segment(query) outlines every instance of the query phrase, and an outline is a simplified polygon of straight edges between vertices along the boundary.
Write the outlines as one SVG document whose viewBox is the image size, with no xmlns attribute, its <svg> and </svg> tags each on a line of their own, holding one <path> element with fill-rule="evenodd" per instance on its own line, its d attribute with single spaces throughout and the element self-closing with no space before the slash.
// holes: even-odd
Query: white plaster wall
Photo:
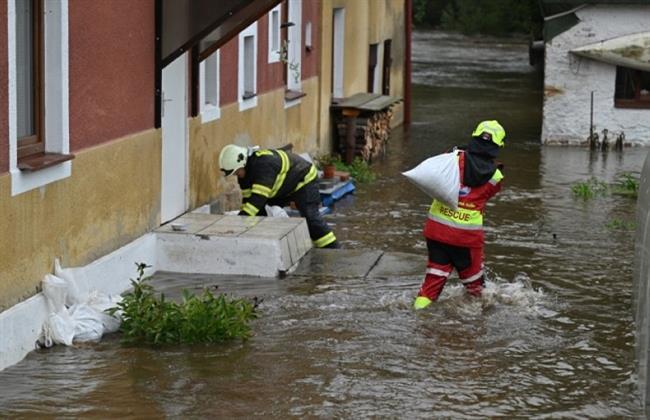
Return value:
<svg viewBox="0 0 650 420">
<path fill-rule="evenodd" d="M 545 57 L 545 81 L 543 115 L 542 140 L 543 144 L 587 144 L 590 128 L 590 95 L 594 91 L 594 122 L 595 130 L 602 137 L 602 130 L 607 129 L 611 144 L 619 133 L 625 132 L 625 143 L 633 145 L 650 145 L 650 109 L 627 109 L 614 107 L 614 101 L 616 66 L 571 54 L 569 51 L 577 47 L 616 37 L 649 30 L 650 26 L 650 5 L 630 5 L 626 6 L 606 5 L 595 5 L 580 9 L 576 13 L 580 21 L 576 26 L 557 36 L 546 44 Z"/>
</svg>

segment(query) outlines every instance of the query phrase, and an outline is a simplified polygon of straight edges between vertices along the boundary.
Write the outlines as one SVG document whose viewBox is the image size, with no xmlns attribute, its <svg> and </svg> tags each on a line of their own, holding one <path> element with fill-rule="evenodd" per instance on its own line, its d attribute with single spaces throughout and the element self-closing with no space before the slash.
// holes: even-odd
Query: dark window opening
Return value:
<svg viewBox="0 0 650 420">
<path fill-rule="evenodd" d="M 384 41 L 383 73 L 382 78 L 382 95 L 390 95 L 390 79 L 391 67 L 392 63 L 391 50 L 392 40 L 389 39 Z"/>
<path fill-rule="evenodd" d="M 42 115 L 43 103 L 42 83 L 43 77 L 43 0 L 17 0 L 16 5 L 16 45 L 17 67 L 16 81 L 17 105 L 17 129 L 18 159 L 44 152 L 44 135 Z"/>
<path fill-rule="evenodd" d="M 615 106 L 621 108 L 650 108 L 650 72 L 632 69 L 624 67 L 618 66 L 616 74 Z"/>
<path fill-rule="evenodd" d="M 376 67 L 378 63 L 378 44 L 370 44 L 369 49 L 368 75 L 368 83 L 367 90 L 370 94 L 374 92 L 375 80 L 375 75 Z"/>
</svg>

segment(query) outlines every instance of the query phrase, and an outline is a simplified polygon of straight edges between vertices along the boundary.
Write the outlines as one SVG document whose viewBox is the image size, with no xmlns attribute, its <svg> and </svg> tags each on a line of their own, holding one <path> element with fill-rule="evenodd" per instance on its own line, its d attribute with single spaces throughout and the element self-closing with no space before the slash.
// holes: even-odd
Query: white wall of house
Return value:
<svg viewBox="0 0 650 420">
<path fill-rule="evenodd" d="M 595 130 L 602 137 L 603 128 L 608 130 L 608 137 L 611 142 L 623 131 L 625 135 L 625 142 L 634 145 L 650 145 L 650 109 L 627 109 L 614 107 L 614 98 L 616 74 L 616 66 L 578 56 L 569 52 L 574 48 L 629 34 L 647 31 L 650 26 L 650 5 L 629 5 L 625 6 L 607 5 L 586 6 L 575 12 L 580 21 L 577 25 L 555 37 L 546 44 L 545 61 L 545 85 L 543 115 L 542 140 L 543 144 L 586 144 L 590 131 L 590 110 L 591 92 L 594 91 L 594 110 L 593 115 Z"/>
</svg>

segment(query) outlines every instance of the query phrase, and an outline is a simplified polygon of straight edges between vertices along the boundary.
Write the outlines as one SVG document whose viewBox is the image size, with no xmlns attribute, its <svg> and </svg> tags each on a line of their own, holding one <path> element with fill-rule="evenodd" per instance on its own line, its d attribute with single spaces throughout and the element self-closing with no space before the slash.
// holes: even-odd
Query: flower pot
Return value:
<svg viewBox="0 0 650 420">
<path fill-rule="evenodd" d="M 336 169 L 334 165 L 325 165 L 323 168 L 323 178 L 329 179 L 330 178 L 334 178 L 335 173 Z"/>
</svg>

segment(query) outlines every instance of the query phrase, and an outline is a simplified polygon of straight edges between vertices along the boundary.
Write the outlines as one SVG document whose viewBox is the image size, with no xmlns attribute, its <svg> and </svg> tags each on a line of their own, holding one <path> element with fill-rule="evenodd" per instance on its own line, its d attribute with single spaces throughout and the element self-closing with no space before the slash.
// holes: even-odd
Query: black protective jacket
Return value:
<svg viewBox="0 0 650 420">
<path fill-rule="evenodd" d="M 263 209 L 267 201 L 281 202 L 289 198 L 292 194 L 317 177 L 317 171 L 314 165 L 294 153 L 272 149 L 256 151 L 248 157 L 245 169 L 245 177 L 238 180 L 243 196 L 243 202 L 240 214 L 255 215 Z"/>
</svg>

